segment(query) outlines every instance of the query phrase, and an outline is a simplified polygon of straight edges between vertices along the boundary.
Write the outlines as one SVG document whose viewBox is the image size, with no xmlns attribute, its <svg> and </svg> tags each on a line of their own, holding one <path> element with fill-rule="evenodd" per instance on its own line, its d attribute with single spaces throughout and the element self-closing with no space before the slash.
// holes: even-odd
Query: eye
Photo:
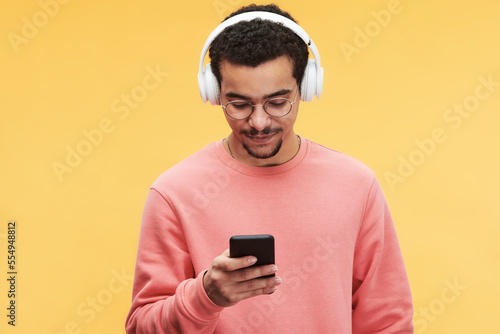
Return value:
<svg viewBox="0 0 500 334">
<path fill-rule="evenodd" d="M 270 100 L 268 103 L 269 106 L 274 107 L 280 107 L 284 106 L 287 101 L 286 99 L 277 99 L 275 100 Z"/>
<path fill-rule="evenodd" d="M 241 102 L 237 101 L 235 102 L 231 102 L 231 105 L 236 109 L 243 109 L 248 108 L 248 107 L 250 104 L 246 102 Z"/>
</svg>

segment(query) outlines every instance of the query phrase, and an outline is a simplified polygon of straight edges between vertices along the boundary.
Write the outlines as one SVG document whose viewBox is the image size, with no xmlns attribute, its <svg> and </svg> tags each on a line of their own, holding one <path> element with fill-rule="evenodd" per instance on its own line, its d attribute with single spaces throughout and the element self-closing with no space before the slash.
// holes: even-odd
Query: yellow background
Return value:
<svg viewBox="0 0 500 334">
<path fill-rule="evenodd" d="M 18 221 L 17 241 L 18 271 L 16 328 L 7 325 L 7 279 L 0 279 L 1 333 L 124 333 L 124 321 L 130 305 L 133 273 L 142 211 L 149 185 L 166 169 L 197 150 L 230 133 L 219 108 L 201 103 L 197 87 L 198 57 L 207 35 L 227 13 L 249 2 L 236 0 L 204 1 L 68 1 L 47 7 L 56 0 L 28 1 L 7 0 L 0 5 L 0 251 L 2 277 L 7 276 L 7 221 Z M 498 172 L 500 86 L 477 88 L 483 79 L 500 83 L 500 3 L 496 0 L 404 0 L 340 1 L 277 1 L 284 9 L 289 10 L 318 45 L 326 75 L 322 98 L 302 105 L 296 129 L 300 135 L 360 159 L 377 173 L 393 214 L 413 292 L 417 333 L 499 333 L 498 310 L 500 262 L 499 227 L 500 176 Z M 81 161 L 58 177 L 53 164 L 66 165 L 67 148 L 87 152 Z M 474 105 L 469 117 L 447 123 L 448 109 L 465 102 Z M 398 173 L 404 159 L 419 162 L 394 184 L 387 180 L 388 173 Z M 85 146 L 85 133 L 103 124 L 108 133 L 95 137 L 96 145 Z M 437 128 L 442 139 L 424 155 L 415 141 L 428 142 Z M 126 115 L 122 98 L 132 92 L 142 99 Z M 377 27 L 376 15 L 389 7 L 398 12 Z M 151 69 L 163 72 L 157 82 L 146 78 L 150 91 L 140 87 Z M 348 45 L 358 50 L 349 55 L 341 50 Z M 358 35 L 368 28 L 368 40 Z M 483 99 L 473 100 L 478 88 Z M 455 291 L 448 289 L 450 284 L 461 286 Z"/>
</svg>

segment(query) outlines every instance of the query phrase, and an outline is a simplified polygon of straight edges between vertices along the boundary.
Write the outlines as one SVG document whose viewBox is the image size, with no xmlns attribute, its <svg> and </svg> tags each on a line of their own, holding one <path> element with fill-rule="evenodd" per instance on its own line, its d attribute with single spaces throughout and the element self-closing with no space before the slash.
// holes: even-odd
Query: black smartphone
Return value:
<svg viewBox="0 0 500 334">
<path fill-rule="evenodd" d="M 230 246 L 230 257 L 234 258 L 251 255 L 256 256 L 257 261 L 254 266 L 269 264 L 275 264 L 275 260 L 274 237 L 269 234 L 261 234 L 257 235 L 236 235 L 231 237 L 229 242 Z M 262 277 L 272 277 L 276 274 L 272 274 Z"/>
</svg>

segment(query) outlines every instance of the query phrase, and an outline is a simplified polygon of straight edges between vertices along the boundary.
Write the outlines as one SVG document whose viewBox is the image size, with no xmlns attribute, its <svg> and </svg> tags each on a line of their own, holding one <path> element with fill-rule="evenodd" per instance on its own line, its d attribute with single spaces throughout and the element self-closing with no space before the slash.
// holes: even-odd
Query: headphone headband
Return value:
<svg viewBox="0 0 500 334">
<path fill-rule="evenodd" d="M 200 93 L 205 103 L 208 99 L 212 104 L 219 104 L 217 93 L 219 88 L 217 82 L 213 83 L 214 78 L 208 63 L 204 72 L 203 67 L 203 62 L 210 46 L 214 39 L 226 28 L 242 21 L 250 21 L 257 18 L 281 24 L 290 29 L 308 45 L 316 61 L 310 60 L 309 61 L 304 74 L 303 84 L 314 86 L 313 92 L 306 87 L 307 93 L 305 97 L 301 91 L 302 100 L 311 101 L 315 94 L 319 98 L 322 92 L 323 74 L 323 69 L 321 68 L 319 51 L 304 29 L 293 21 L 281 15 L 269 12 L 261 11 L 254 11 L 236 15 L 224 21 L 212 31 L 202 49 L 200 58 L 198 79 L 199 83 Z M 216 89 L 215 96 L 212 94 L 210 86 Z M 312 63 L 314 63 L 314 74 L 311 68 Z M 307 77 L 314 77 L 312 81 Z"/>
</svg>

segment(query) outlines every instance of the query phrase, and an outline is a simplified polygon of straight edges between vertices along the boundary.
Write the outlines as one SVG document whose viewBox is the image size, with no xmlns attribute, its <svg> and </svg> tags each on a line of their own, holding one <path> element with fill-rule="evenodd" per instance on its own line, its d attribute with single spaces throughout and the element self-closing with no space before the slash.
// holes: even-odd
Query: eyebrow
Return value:
<svg viewBox="0 0 500 334">
<path fill-rule="evenodd" d="M 289 89 L 284 89 L 280 90 L 270 94 L 264 96 L 264 100 L 265 99 L 271 98 L 276 96 L 285 95 L 291 92 L 291 90 Z M 251 98 L 247 96 L 242 95 L 234 92 L 229 92 L 225 94 L 226 97 L 231 98 L 238 98 L 246 100 L 251 100 Z"/>
</svg>

